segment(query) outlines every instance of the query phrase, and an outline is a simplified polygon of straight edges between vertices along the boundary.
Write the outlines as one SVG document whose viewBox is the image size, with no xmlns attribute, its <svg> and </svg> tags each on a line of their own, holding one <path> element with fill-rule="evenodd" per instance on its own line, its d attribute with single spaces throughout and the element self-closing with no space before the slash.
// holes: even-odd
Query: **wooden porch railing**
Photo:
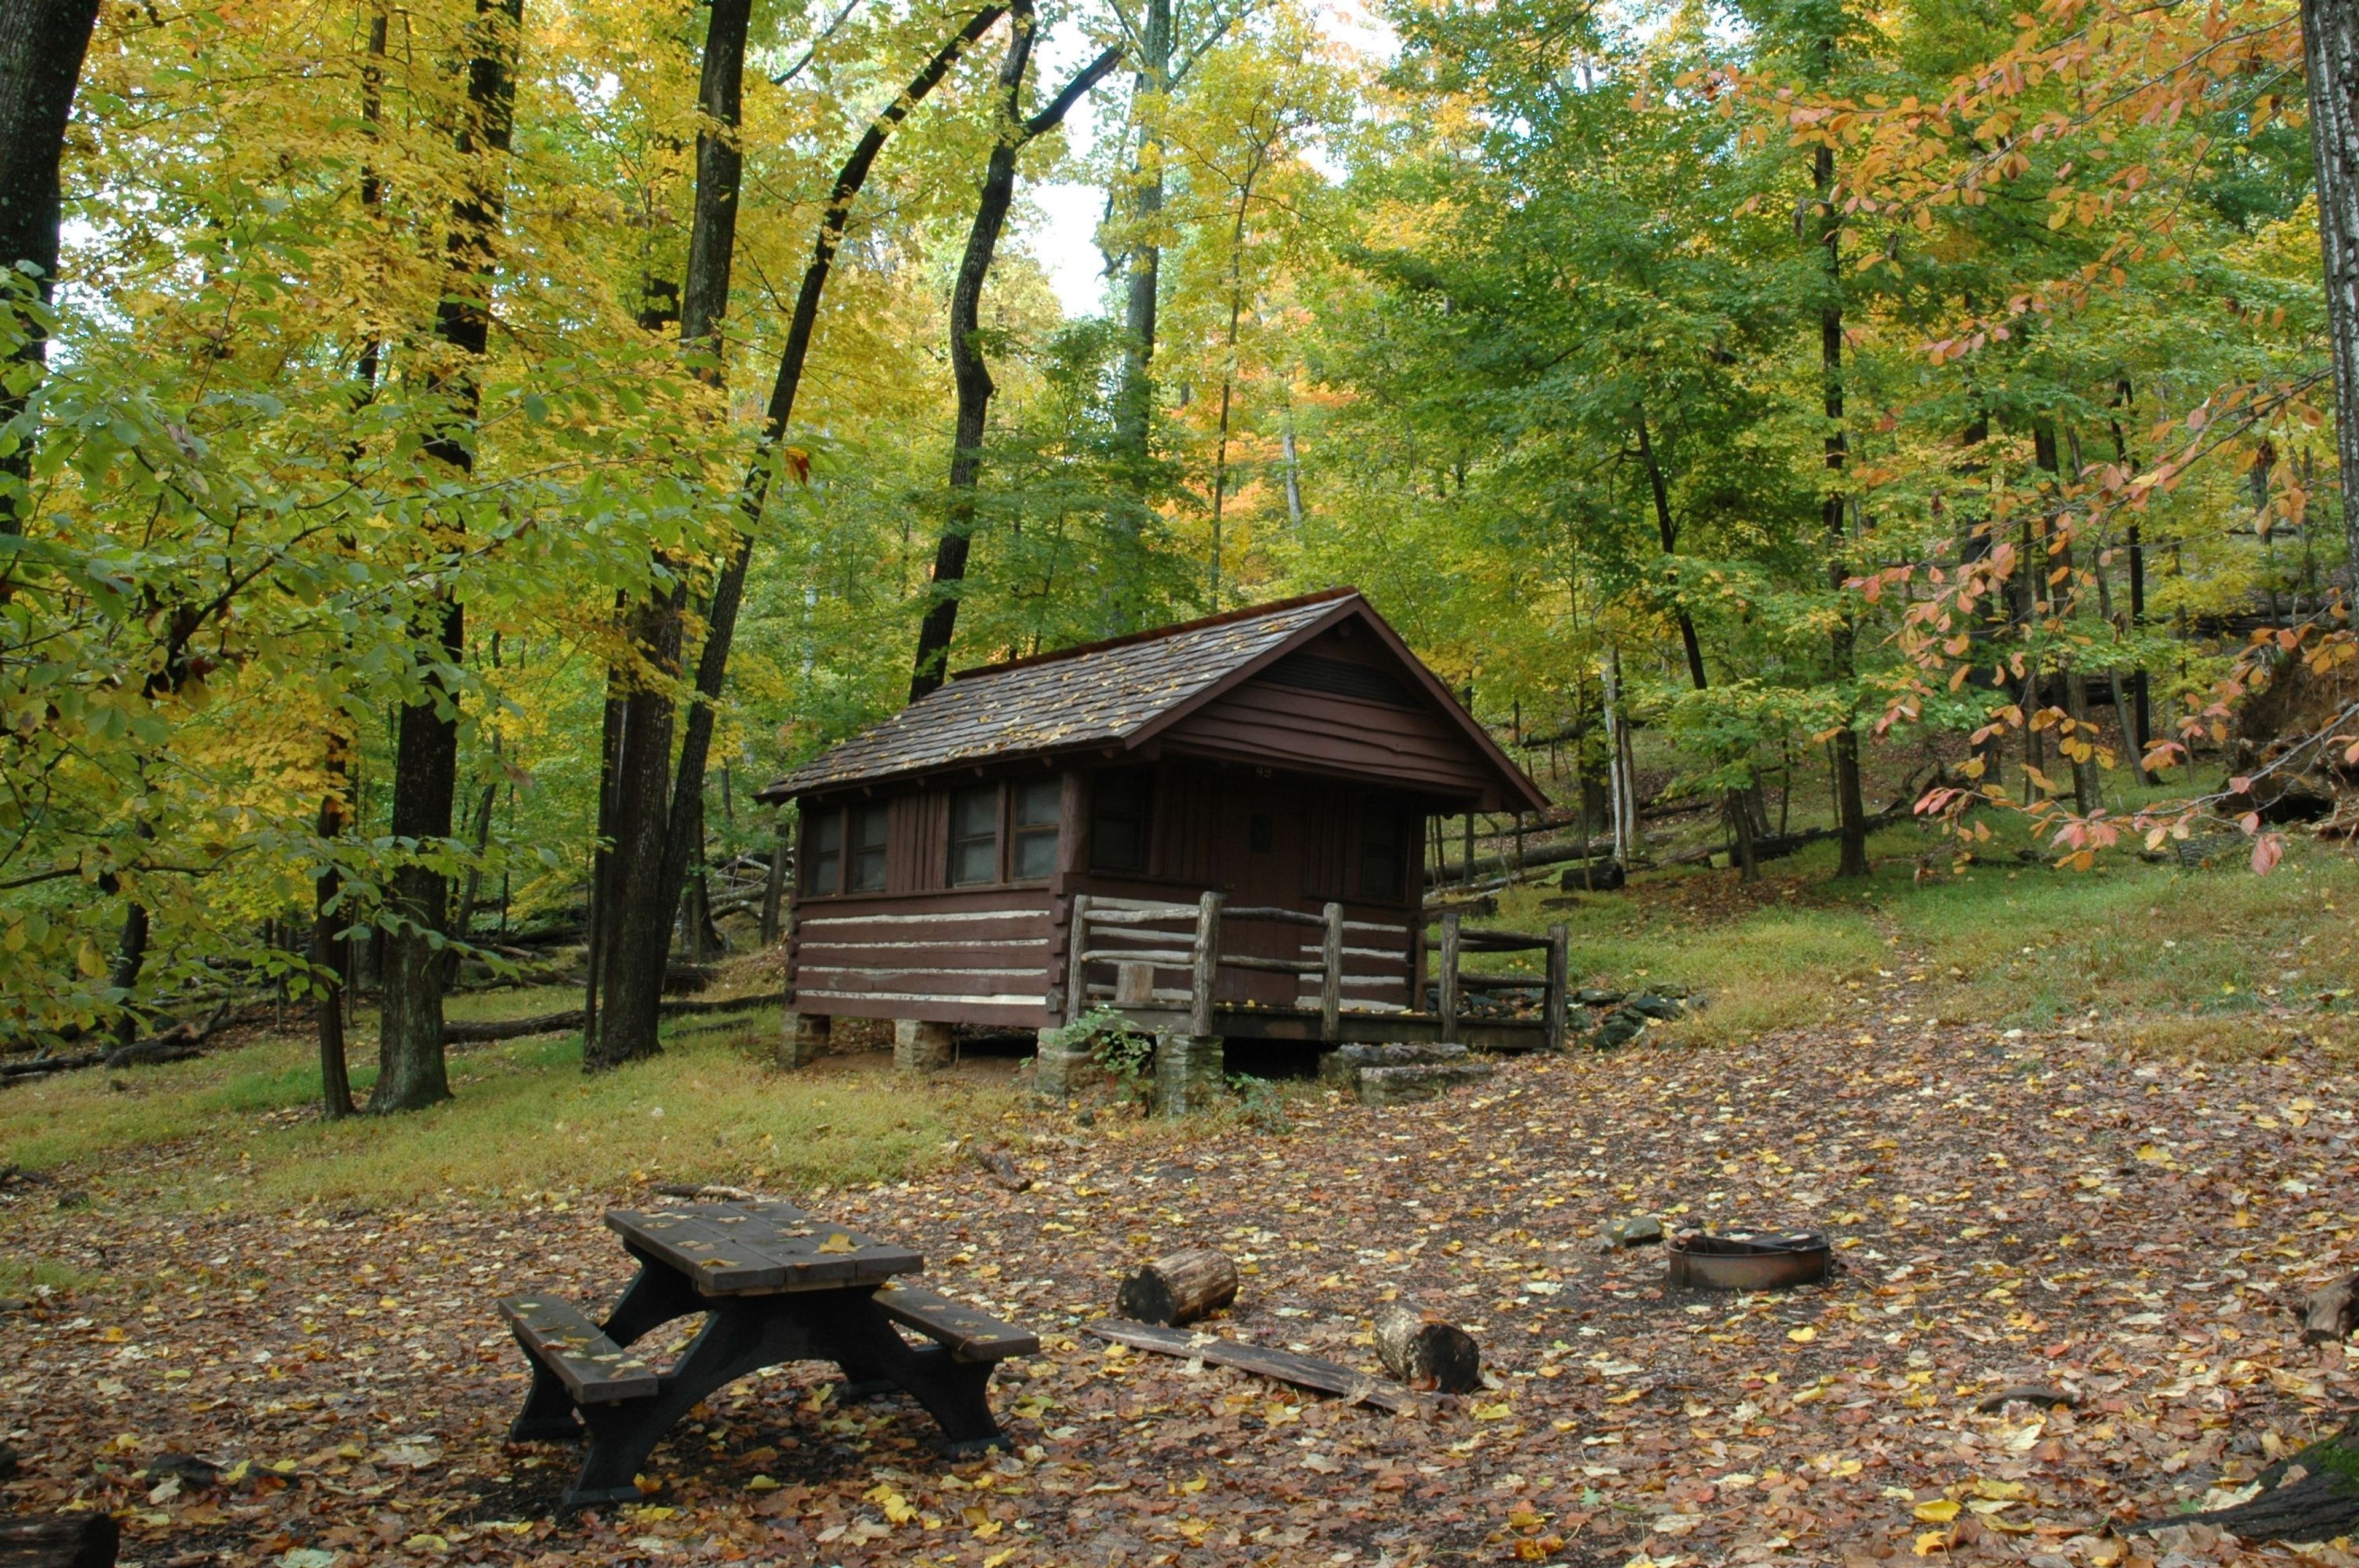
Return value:
<svg viewBox="0 0 2359 1568">
<path fill-rule="evenodd" d="M 1214 1033 L 1217 984 L 1223 968 L 1317 979 L 1321 1039 L 1339 1040 L 1347 989 L 1405 984 L 1408 1005 L 1359 1000 L 1349 1011 L 1416 1013 L 1419 998 L 1409 925 L 1348 920 L 1341 903 L 1328 902 L 1318 914 L 1284 907 L 1229 905 L 1220 892 L 1207 892 L 1193 904 L 1103 901 L 1077 894 L 1071 914 L 1065 1017 L 1075 1019 L 1095 1000 L 1110 1000 L 1118 1009 L 1186 1003 L 1192 1034 Z M 1462 933 L 1458 914 L 1444 914 L 1440 949 L 1440 1039 L 1454 1041 L 1466 989 L 1534 989 L 1542 991 L 1542 1030 L 1549 1050 L 1563 1048 L 1568 1008 L 1566 927 L 1559 925 L 1541 936 L 1496 932 Z M 1274 923 L 1317 932 L 1317 959 L 1299 959 L 1222 951 L 1224 928 L 1241 923 Z M 1461 951 L 1510 952 L 1539 950 L 1548 954 L 1546 978 L 1462 973 Z M 1350 968 L 1354 957 L 1385 958 L 1408 969 L 1406 975 Z M 1396 947 L 1351 945 L 1353 932 L 1402 939 Z M 1112 965 L 1117 977 L 1112 987 L 1086 979 L 1090 965 Z M 1158 971 L 1186 973 L 1186 989 L 1157 986 Z"/>
</svg>

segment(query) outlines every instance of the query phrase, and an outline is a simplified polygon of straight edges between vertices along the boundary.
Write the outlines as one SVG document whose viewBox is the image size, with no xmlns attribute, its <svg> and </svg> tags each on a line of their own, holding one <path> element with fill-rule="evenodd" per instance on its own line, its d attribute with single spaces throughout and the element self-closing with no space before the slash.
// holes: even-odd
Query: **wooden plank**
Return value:
<svg viewBox="0 0 2359 1568">
<path fill-rule="evenodd" d="M 1223 954 L 1218 961 L 1221 966 L 1243 970 L 1304 976 L 1321 974 L 1324 967 L 1321 962 L 1269 957 L 1255 955 Z"/>
<path fill-rule="evenodd" d="M 605 1403 L 654 1396 L 659 1390 L 658 1372 L 647 1362 L 614 1343 L 571 1303 L 549 1295 L 505 1299 L 497 1306 L 534 1356 L 563 1382 L 578 1404 Z"/>
<path fill-rule="evenodd" d="M 1192 919 L 1198 912 L 1196 906 L 1182 904 L 1152 904 L 1109 897 L 1092 896 L 1091 925 L 1101 927 L 1133 925 L 1147 925 Z"/>
<path fill-rule="evenodd" d="M 979 1310 L 918 1286 L 899 1283 L 878 1290 L 873 1298 L 888 1316 L 945 1345 L 956 1360 L 971 1362 L 993 1361 L 1038 1354 L 1039 1343 L 1037 1334 L 1001 1321 Z"/>
<path fill-rule="evenodd" d="M 1103 1318 L 1084 1325 L 1087 1332 L 1107 1341 L 1183 1358 L 1201 1358 L 1207 1363 L 1233 1367 L 1287 1383 L 1401 1413 L 1423 1416 L 1430 1412 L 1430 1401 L 1415 1392 L 1336 1363 L 1301 1354 L 1225 1340 L 1214 1336 Z"/>
<path fill-rule="evenodd" d="M 1325 923 L 1322 916 L 1303 911 L 1276 906 L 1230 906 L 1223 916 L 1230 921 L 1263 921 L 1320 927 Z"/>
<path fill-rule="evenodd" d="M 757 1217 L 740 1211 L 734 1218 L 726 1213 L 736 1206 L 699 1206 L 693 1209 L 649 1214 L 615 1210 L 606 1214 L 608 1226 L 687 1274 L 703 1295 L 768 1293 L 876 1282 L 923 1269 L 921 1255 L 897 1244 L 877 1242 L 846 1227 L 810 1218 L 776 1217 L 756 1224 Z"/>
<path fill-rule="evenodd" d="M 1082 893 L 1072 897 L 1069 914 L 1068 950 L 1064 980 L 1068 1000 L 1062 1022 L 1071 1023 L 1084 1011 L 1087 988 L 1083 955 L 1094 913 L 1093 895 Z"/>
<path fill-rule="evenodd" d="M 1459 990 L 1462 934 L 1460 914 L 1453 912 L 1442 915 L 1438 979 L 1440 1039 L 1444 1042 L 1455 1042 L 1460 1000 Z"/>
<path fill-rule="evenodd" d="M 1081 955 L 1080 961 L 1083 963 L 1146 963 L 1163 968 L 1188 968 L 1193 965 L 1195 956 L 1190 951 L 1176 949 L 1150 949 L 1091 950 Z"/>
<path fill-rule="evenodd" d="M 1566 1050 L 1569 1035 L 1569 936 L 1567 925 L 1556 924 L 1548 928 L 1549 946 L 1547 958 L 1548 989 L 1543 1000 L 1544 1047 L 1555 1053 Z"/>
<path fill-rule="evenodd" d="M 717 1294 L 777 1288 L 784 1281 L 785 1269 L 779 1260 L 728 1231 L 711 1228 L 689 1210 L 647 1212 L 609 1209 L 603 1217 L 607 1227 L 693 1279 L 701 1293 Z"/>
</svg>

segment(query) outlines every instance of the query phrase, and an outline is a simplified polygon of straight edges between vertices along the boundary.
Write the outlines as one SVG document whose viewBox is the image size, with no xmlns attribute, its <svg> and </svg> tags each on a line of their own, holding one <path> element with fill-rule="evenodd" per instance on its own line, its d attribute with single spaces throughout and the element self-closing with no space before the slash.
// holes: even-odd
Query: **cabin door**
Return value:
<svg viewBox="0 0 2359 1568">
<path fill-rule="evenodd" d="M 1221 827 L 1223 890 L 1231 907 L 1304 908 L 1308 797 L 1298 784 L 1248 777 L 1234 781 Z M 1315 955 L 1318 945 L 1308 926 L 1267 921 L 1234 920 L 1224 923 L 1222 945 L 1223 953 L 1294 960 Z M 1279 1007 L 1296 1007 L 1302 983 L 1299 976 L 1256 971 L 1226 970 L 1217 994 L 1221 1000 Z"/>
</svg>

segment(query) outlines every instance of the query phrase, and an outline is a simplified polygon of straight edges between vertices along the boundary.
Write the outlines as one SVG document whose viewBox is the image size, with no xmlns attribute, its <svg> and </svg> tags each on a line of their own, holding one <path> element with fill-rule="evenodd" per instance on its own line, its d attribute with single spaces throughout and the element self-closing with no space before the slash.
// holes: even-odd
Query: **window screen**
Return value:
<svg viewBox="0 0 2359 1568">
<path fill-rule="evenodd" d="M 886 886 L 888 808 L 881 804 L 854 807 L 851 813 L 853 830 L 847 892 L 883 892 Z"/>
<path fill-rule="evenodd" d="M 1053 872 L 1057 858 L 1062 793 L 1061 780 L 1049 779 L 1022 784 L 1015 790 L 1012 875 L 1016 880 L 1046 878 Z"/>
<path fill-rule="evenodd" d="M 1405 873 L 1405 843 L 1401 812 L 1389 802 L 1369 801 L 1363 805 L 1359 864 L 1360 894 L 1364 898 L 1388 900 L 1399 898 L 1403 891 Z"/>
<path fill-rule="evenodd" d="M 830 894 L 839 891 L 842 864 L 842 812 L 831 808 L 812 813 L 806 822 L 802 884 L 805 893 Z"/>
<path fill-rule="evenodd" d="M 1092 869 L 1096 871 L 1145 873 L 1148 868 L 1152 798 L 1148 775 L 1143 771 L 1125 770 L 1099 773 L 1093 781 L 1090 849 Z"/>
<path fill-rule="evenodd" d="M 998 838 L 999 826 L 999 789 L 995 785 L 960 792 L 952 800 L 950 880 L 953 886 L 992 882 L 999 879 Z"/>
</svg>

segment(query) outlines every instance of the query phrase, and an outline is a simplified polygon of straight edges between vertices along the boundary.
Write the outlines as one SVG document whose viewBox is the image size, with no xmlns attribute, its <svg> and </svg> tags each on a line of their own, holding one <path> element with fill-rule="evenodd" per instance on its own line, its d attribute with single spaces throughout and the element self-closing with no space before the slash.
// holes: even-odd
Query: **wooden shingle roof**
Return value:
<svg viewBox="0 0 2359 1568">
<path fill-rule="evenodd" d="M 1341 588 L 1107 641 L 958 673 L 944 686 L 758 791 L 757 798 L 771 804 L 829 790 L 1027 755 L 1081 749 L 1140 745 L 1169 723 L 1342 620 L 1362 618 L 1374 626 L 1437 708 L 1446 711 L 1527 803 L 1545 805 L 1538 792 L 1353 589 Z"/>
<path fill-rule="evenodd" d="M 1337 613 L 1357 592 L 1344 589 L 1031 658 L 961 672 L 939 689 L 811 761 L 759 792 L 759 799 L 776 801 L 842 784 L 926 772 L 952 765 L 1081 745 L 1119 743 L 1165 713 Z"/>
</svg>

